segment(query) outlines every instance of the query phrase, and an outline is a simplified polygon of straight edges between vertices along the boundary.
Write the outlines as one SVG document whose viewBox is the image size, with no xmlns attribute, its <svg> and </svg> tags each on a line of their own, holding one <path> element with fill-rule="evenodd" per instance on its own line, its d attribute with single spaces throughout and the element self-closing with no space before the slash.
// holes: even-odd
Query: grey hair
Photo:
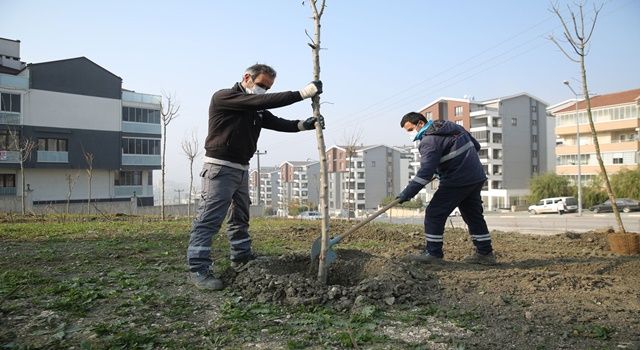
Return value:
<svg viewBox="0 0 640 350">
<path fill-rule="evenodd" d="M 267 65 L 263 64 L 254 64 L 246 69 L 244 73 L 248 73 L 251 77 L 253 79 L 255 79 L 258 75 L 262 74 L 266 74 L 272 77 L 273 78 L 275 78 L 277 73 L 276 72 L 273 68 Z"/>
</svg>

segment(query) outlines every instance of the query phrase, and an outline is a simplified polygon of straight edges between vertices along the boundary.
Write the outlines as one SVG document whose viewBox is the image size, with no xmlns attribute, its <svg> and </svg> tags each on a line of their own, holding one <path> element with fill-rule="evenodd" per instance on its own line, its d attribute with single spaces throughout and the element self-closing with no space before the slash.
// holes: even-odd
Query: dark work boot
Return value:
<svg viewBox="0 0 640 350">
<path fill-rule="evenodd" d="M 426 251 L 421 254 L 413 255 L 414 254 L 405 256 L 405 260 L 412 262 L 428 264 L 439 264 L 443 263 L 443 257 L 441 256 L 433 255 Z"/>
<path fill-rule="evenodd" d="M 496 265 L 497 263 L 495 256 L 492 252 L 488 254 L 484 255 L 479 253 L 477 251 L 472 254 L 468 256 L 466 256 L 463 260 L 464 263 L 474 264 L 487 265 Z"/>
<path fill-rule="evenodd" d="M 189 281 L 197 287 L 202 289 L 218 291 L 224 289 L 224 285 L 222 281 L 214 276 L 213 275 L 210 270 L 205 272 L 189 272 Z"/>
<path fill-rule="evenodd" d="M 237 270 L 240 269 L 247 264 L 252 261 L 258 259 L 258 258 L 254 253 L 250 253 L 250 254 L 239 258 L 233 259 L 231 259 L 231 267 Z"/>
</svg>

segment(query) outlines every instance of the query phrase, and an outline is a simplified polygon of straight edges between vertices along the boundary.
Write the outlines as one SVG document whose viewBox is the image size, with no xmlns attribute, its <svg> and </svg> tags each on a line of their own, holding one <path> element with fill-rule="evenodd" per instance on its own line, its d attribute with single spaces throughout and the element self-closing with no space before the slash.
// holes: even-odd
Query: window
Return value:
<svg viewBox="0 0 640 350">
<path fill-rule="evenodd" d="M 122 121 L 145 123 L 160 124 L 160 111 L 158 110 L 147 109 L 130 107 L 122 107 Z"/>
<path fill-rule="evenodd" d="M 532 142 L 538 142 L 538 136 L 536 135 L 532 135 Z"/>
<path fill-rule="evenodd" d="M 426 117 L 428 118 L 426 119 L 432 119 L 431 116 L 431 112 L 428 112 L 423 115 Z"/>
<path fill-rule="evenodd" d="M 502 149 L 493 149 L 493 159 L 497 159 L 498 160 L 502 159 Z"/>
<path fill-rule="evenodd" d="M 357 189 L 360 190 L 364 190 L 365 188 L 365 183 L 357 183 Z"/>
<path fill-rule="evenodd" d="M 492 120 L 492 126 L 495 127 L 500 127 L 502 126 L 502 122 L 501 118 L 497 117 L 493 117 Z"/>
<path fill-rule="evenodd" d="M 493 165 L 493 175 L 502 175 L 502 166 L 500 165 Z"/>
<path fill-rule="evenodd" d="M 115 177 L 114 186 L 142 186 L 142 171 L 117 171 Z"/>
<path fill-rule="evenodd" d="M 532 171 L 535 173 L 539 172 L 538 171 L 538 166 L 534 165 L 533 167 L 532 165 Z"/>
<path fill-rule="evenodd" d="M 492 181 L 492 189 L 502 189 L 502 181 Z"/>
<path fill-rule="evenodd" d="M 475 131 L 471 132 L 471 135 L 479 142 L 488 142 L 490 134 L 491 133 L 487 130 L 483 131 Z"/>
<path fill-rule="evenodd" d="M 517 126 L 517 118 L 513 117 L 515 118 L 511 118 L 511 122 L 512 126 Z"/>
<path fill-rule="evenodd" d="M 376 162 L 374 161 L 371 162 L 371 167 L 375 167 L 376 166 Z"/>
<path fill-rule="evenodd" d="M 623 164 L 623 157 L 616 157 L 614 156 L 613 160 L 613 164 Z"/>
<path fill-rule="evenodd" d="M 20 113 L 21 109 L 20 98 L 20 94 L 0 93 L 0 111 Z"/>
<path fill-rule="evenodd" d="M 15 186 L 15 174 L 0 174 L 0 188 L 14 188 Z"/>
<path fill-rule="evenodd" d="M 44 138 L 38 138 L 38 150 L 41 151 L 66 152 L 68 152 L 68 143 L 66 139 Z"/>
<path fill-rule="evenodd" d="M 482 158 L 488 158 L 488 150 L 486 149 L 480 149 L 478 153 L 479 157 Z"/>
<path fill-rule="evenodd" d="M 534 158 L 538 157 L 538 151 L 534 150 L 532 150 L 532 157 Z"/>
<path fill-rule="evenodd" d="M 537 120 L 533 119 L 532 118 L 531 123 L 532 127 L 536 127 L 537 125 Z"/>
<path fill-rule="evenodd" d="M 531 107 L 531 111 L 532 113 L 536 113 L 537 111 L 537 105 L 532 105 Z"/>
<path fill-rule="evenodd" d="M 9 151 L 13 151 L 17 150 L 17 142 L 20 138 L 20 136 L 19 132 L 16 132 L 15 136 L 12 136 L 9 131 L 10 130 L 0 130 L 0 151 L 5 150 Z"/>
<path fill-rule="evenodd" d="M 358 193 L 357 195 L 357 199 L 360 200 L 364 200 L 365 198 L 365 194 L 363 193 Z"/>
<path fill-rule="evenodd" d="M 454 116 L 462 116 L 463 112 L 463 106 L 456 106 L 454 110 Z"/>
<path fill-rule="evenodd" d="M 160 140 L 156 139 L 145 139 L 123 138 L 122 141 L 122 150 L 123 154 L 137 154 L 156 155 L 160 155 Z"/>
<path fill-rule="evenodd" d="M 500 133 L 494 133 L 493 136 L 493 143 L 502 143 L 502 134 Z"/>
<path fill-rule="evenodd" d="M 462 120 L 456 120 L 455 123 L 459 125 L 464 127 L 464 121 Z"/>
</svg>

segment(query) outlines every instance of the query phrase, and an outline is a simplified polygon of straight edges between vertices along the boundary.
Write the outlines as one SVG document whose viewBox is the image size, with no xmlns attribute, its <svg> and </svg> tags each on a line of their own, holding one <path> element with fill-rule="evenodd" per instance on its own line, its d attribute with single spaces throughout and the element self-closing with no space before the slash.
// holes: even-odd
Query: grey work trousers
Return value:
<svg viewBox="0 0 640 350">
<path fill-rule="evenodd" d="M 248 171 L 210 163 L 205 163 L 200 174 L 202 185 L 201 201 L 195 218 L 192 223 L 189 245 L 187 251 L 187 261 L 190 272 L 205 272 L 210 269 L 213 262 L 211 258 L 211 247 L 213 235 L 217 234 L 231 206 L 229 218 L 227 222 L 227 236 L 230 243 L 230 260 L 239 260 L 251 254 L 251 239 L 248 231 L 249 225 L 249 218 L 250 200 L 248 184 Z"/>
</svg>

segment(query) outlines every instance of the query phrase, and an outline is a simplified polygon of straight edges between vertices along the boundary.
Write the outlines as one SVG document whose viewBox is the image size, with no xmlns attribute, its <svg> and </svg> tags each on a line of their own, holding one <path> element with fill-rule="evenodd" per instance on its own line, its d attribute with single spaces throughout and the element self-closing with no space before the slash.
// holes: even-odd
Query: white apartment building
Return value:
<svg viewBox="0 0 640 350">
<path fill-rule="evenodd" d="M 273 208 L 277 207 L 279 188 L 279 167 L 272 166 L 274 167 L 260 167 L 259 180 L 258 182 L 258 169 L 252 170 L 250 176 L 250 196 L 252 204 L 257 205 L 262 205 L 266 208 Z"/>
<path fill-rule="evenodd" d="M 358 215 L 362 215 L 365 211 L 377 208 L 384 198 L 395 196 L 405 187 L 409 180 L 409 171 L 410 153 L 405 149 L 392 147 L 384 145 L 375 145 L 371 146 L 331 146 L 327 151 L 327 157 L 329 176 L 329 208 L 331 212 L 345 214 L 348 209 Z"/>
<path fill-rule="evenodd" d="M 289 215 L 289 206 L 293 204 L 300 206 L 305 205 L 311 207 L 316 207 L 319 205 L 320 179 L 320 163 L 317 161 L 287 161 L 280 165 L 279 170 L 278 201 L 277 216 L 285 216 Z"/>
<path fill-rule="evenodd" d="M 122 88 L 122 79 L 84 57 L 49 62 L 26 64 L 20 61 L 20 41 L 0 38 L 0 145 L 0 205 L 7 210 L 13 210 L 10 203 L 24 195 L 35 206 L 71 202 L 86 202 L 90 194 L 93 202 L 128 202 L 135 196 L 139 205 L 153 205 L 152 171 L 160 168 L 160 143 L 161 139 L 160 118 L 160 96 L 137 93 Z M 36 146 L 24 163 L 24 187 L 21 181 L 20 149 L 15 143 L 34 142 Z M 87 169 L 92 168 L 90 187 Z"/>
</svg>

